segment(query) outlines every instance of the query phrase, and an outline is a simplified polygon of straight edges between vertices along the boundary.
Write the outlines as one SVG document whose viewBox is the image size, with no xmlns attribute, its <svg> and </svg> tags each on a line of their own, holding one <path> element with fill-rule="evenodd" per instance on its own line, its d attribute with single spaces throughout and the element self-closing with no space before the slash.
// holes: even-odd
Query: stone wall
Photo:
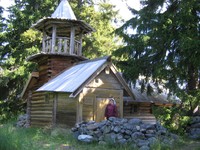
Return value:
<svg viewBox="0 0 200 150">
<path fill-rule="evenodd" d="M 190 125 L 187 130 L 188 136 L 193 139 L 200 139 L 200 116 L 197 116 L 193 117 Z"/>
<path fill-rule="evenodd" d="M 19 127 L 25 127 L 26 128 L 30 126 L 29 122 L 28 119 L 29 121 L 29 116 L 26 114 L 22 115 L 19 115 L 19 116 L 17 120 L 16 126 Z"/>
<path fill-rule="evenodd" d="M 166 128 L 157 123 L 155 124 L 147 124 L 143 123 L 140 119 L 128 119 L 111 117 L 109 120 L 105 120 L 101 122 L 98 123 L 93 121 L 89 122 L 85 122 L 78 124 L 73 128 L 72 127 L 72 131 L 77 139 L 84 142 L 88 142 L 95 141 L 99 143 L 100 144 L 110 143 L 111 144 L 125 144 L 129 143 L 130 144 L 135 148 L 144 149 L 148 150 L 151 146 L 157 142 L 162 142 L 160 143 L 170 145 L 174 142 L 173 141 L 178 139 L 178 136 L 173 134 L 169 133 Z"/>
</svg>

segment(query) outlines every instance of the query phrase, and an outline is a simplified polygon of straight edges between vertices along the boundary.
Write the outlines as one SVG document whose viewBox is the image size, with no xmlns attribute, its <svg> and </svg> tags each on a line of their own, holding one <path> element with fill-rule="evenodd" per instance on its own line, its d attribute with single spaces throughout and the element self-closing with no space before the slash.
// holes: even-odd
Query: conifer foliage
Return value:
<svg viewBox="0 0 200 150">
<path fill-rule="evenodd" d="M 166 87 L 170 89 L 170 91 L 177 94 L 182 99 L 188 110 L 190 113 L 199 103 L 198 96 L 200 85 L 200 49 L 199 51 L 200 43 L 200 6 L 198 0 L 142 0 L 142 8 L 138 11 L 134 9 L 130 8 L 133 14 L 133 18 L 129 20 L 122 26 L 116 30 L 116 33 L 122 37 L 126 45 L 116 50 L 114 53 L 120 60 L 118 65 L 123 71 L 128 79 L 133 81 L 137 79 L 139 75 L 144 75 L 146 79 L 151 78 L 157 83 L 164 83 Z"/>
</svg>

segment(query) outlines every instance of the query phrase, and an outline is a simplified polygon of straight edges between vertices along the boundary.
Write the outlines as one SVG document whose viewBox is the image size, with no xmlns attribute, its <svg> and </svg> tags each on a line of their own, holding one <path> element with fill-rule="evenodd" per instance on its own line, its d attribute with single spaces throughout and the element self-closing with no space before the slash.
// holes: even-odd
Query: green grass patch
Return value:
<svg viewBox="0 0 200 150">
<path fill-rule="evenodd" d="M 131 144 L 123 145 L 118 145 L 107 143 L 109 144 L 99 144 L 95 142 L 91 143 L 84 143 L 76 140 L 70 130 L 71 129 L 55 128 L 53 129 L 48 127 L 44 128 L 18 128 L 13 125 L 15 121 L 13 122 L 9 122 L 4 124 L 0 124 L 0 150 L 55 150 L 62 150 L 66 149 L 73 150 L 124 150 L 130 150 L 134 149 L 132 145 Z M 173 147 L 174 149 L 181 150 L 184 148 L 187 148 L 184 150 L 187 150 L 188 144 L 190 144 L 193 146 L 194 150 L 199 150 L 200 145 L 200 141 L 183 140 L 182 141 L 176 142 L 176 143 Z M 156 150 L 167 150 L 172 148 L 171 146 L 161 145 L 160 143 L 156 143 L 151 149 Z"/>
<path fill-rule="evenodd" d="M 70 130 L 71 129 L 56 128 L 52 129 L 47 127 L 45 128 L 18 128 L 13 125 L 13 121 L 8 123 L 2 124 L 0 126 L 0 150 L 39 150 L 61 150 L 65 149 L 74 150 L 108 150 L 106 149 L 115 150 L 129 150 L 128 146 L 110 145 L 109 144 L 103 145 L 99 145 L 99 144 L 95 142 L 91 143 L 84 143 L 76 140 L 73 136 Z"/>
</svg>

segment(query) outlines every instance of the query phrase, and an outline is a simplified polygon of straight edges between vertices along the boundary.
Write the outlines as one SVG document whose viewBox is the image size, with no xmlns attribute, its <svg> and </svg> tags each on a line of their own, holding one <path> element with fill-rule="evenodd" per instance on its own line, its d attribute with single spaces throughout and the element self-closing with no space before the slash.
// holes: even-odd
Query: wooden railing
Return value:
<svg viewBox="0 0 200 150">
<path fill-rule="evenodd" d="M 64 37 L 57 37 L 55 41 L 55 44 L 53 45 L 54 42 L 51 40 L 53 39 L 48 37 L 47 39 L 43 41 L 43 46 L 42 51 L 46 53 L 55 53 L 60 54 L 81 55 L 81 42 L 76 40 L 74 42 L 74 48 L 71 52 L 70 49 L 70 38 Z"/>
</svg>

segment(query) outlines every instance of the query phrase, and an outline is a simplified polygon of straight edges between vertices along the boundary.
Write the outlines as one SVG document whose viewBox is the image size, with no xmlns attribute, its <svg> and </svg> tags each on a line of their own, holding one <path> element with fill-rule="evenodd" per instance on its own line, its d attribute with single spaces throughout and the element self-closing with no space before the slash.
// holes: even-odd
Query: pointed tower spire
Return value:
<svg viewBox="0 0 200 150">
<path fill-rule="evenodd" d="M 61 0 L 60 4 L 59 5 L 56 9 L 55 12 L 50 16 L 53 18 L 67 19 L 72 20 L 76 20 L 76 17 L 71 7 L 68 2 L 68 0 Z"/>
</svg>

